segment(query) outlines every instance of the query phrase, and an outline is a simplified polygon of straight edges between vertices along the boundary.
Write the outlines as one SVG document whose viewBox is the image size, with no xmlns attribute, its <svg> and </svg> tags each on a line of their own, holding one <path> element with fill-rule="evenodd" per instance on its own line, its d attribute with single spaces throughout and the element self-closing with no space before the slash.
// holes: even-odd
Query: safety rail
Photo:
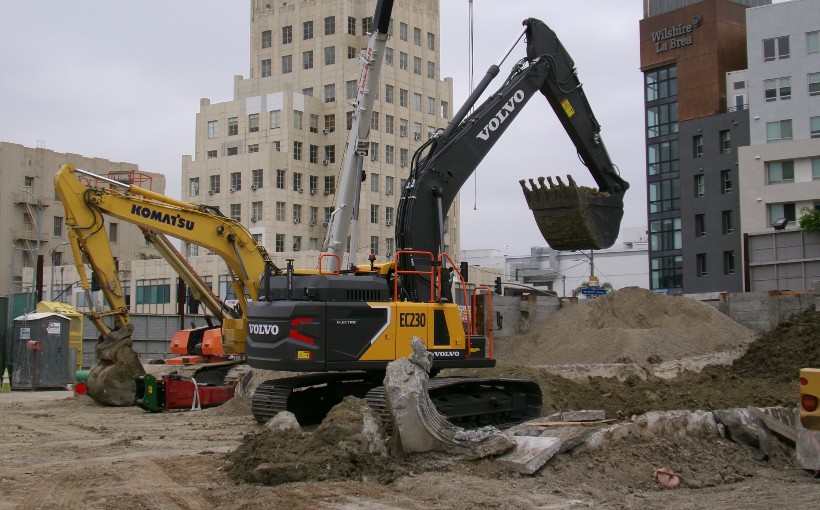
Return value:
<svg viewBox="0 0 820 510">
<path fill-rule="evenodd" d="M 319 258 L 318 270 L 320 275 L 339 275 L 340 273 L 339 268 L 341 267 L 340 263 L 340 259 L 338 255 L 334 254 L 329 254 L 325 253 L 320 255 Z M 323 268 L 323 262 L 326 257 L 335 258 L 335 269 L 331 271 L 325 271 Z"/>
<path fill-rule="evenodd" d="M 435 260 L 432 253 L 427 251 L 407 250 L 398 250 L 394 257 L 395 276 L 393 284 L 394 286 L 394 299 L 398 299 L 398 280 L 400 275 L 427 275 L 430 279 L 431 283 L 436 279 L 435 270 Z M 430 261 L 430 269 L 427 271 L 422 271 L 406 269 L 401 269 L 398 262 L 401 255 L 425 255 L 429 257 Z M 430 286 L 430 291 L 429 302 L 435 302 L 434 287 L 432 284 Z"/>
<path fill-rule="evenodd" d="M 470 323 L 473 331 L 477 330 L 477 326 L 475 322 L 477 319 L 477 303 L 479 295 L 486 296 L 487 310 L 485 316 L 486 320 L 483 328 L 484 334 L 487 340 L 487 356 L 493 359 L 493 336 L 492 319 L 493 315 L 492 300 L 492 290 L 487 286 L 476 286 L 473 291 L 471 310 L 468 311 L 468 315 L 471 319 Z M 468 346 L 468 355 L 469 353 L 469 344 Z"/>
</svg>

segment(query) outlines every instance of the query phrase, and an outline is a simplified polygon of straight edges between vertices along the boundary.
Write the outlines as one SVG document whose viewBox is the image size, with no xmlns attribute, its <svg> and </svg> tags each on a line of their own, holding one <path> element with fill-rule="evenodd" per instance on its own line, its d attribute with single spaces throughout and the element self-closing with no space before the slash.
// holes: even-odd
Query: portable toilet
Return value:
<svg viewBox="0 0 820 510">
<path fill-rule="evenodd" d="M 70 369 L 73 373 L 73 367 L 69 366 L 69 343 L 70 318 L 53 312 L 32 312 L 14 319 L 12 331 L 12 347 L 11 358 L 12 364 L 11 383 L 13 390 L 58 389 L 65 389 L 70 380 Z"/>
<path fill-rule="evenodd" d="M 69 350 L 74 350 L 76 357 L 76 370 L 83 370 L 83 314 L 75 307 L 69 303 L 50 301 L 39 301 L 36 307 L 36 312 L 54 312 L 69 318 L 70 320 L 69 345 Z"/>
</svg>

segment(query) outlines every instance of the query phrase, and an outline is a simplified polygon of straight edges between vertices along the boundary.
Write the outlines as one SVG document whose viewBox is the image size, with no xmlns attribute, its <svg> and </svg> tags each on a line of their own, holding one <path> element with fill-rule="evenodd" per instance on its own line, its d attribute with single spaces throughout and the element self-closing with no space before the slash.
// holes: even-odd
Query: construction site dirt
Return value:
<svg viewBox="0 0 820 510">
<path fill-rule="evenodd" d="M 465 460 L 438 453 L 398 457 L 375 452 L 350 424 L 361 416 L 360 401 L 346 401 L 316 430 L 272 430 L 254 423 L 248 401 L 240 396 L 219 407 L 192 412 L 149 414 L 135 407 L 117 408 L 100 406 L 87 397 L 49 392 L 15 392 L 0 396 L 0 509 L 70 508 L 229 509 L 281 508 L 298 509 L 414 509 L 704 508 L 771 508 L 787 505 L 815 507 L 820 499 L 820 483 L 796 463 L 794 446 L 777 439 L 764 457 L 758 450 L 725 437 L 691 434 L 670 430 L 656 434 L 613 438 L 594 447 L 582 445 L 558 454 L 532 475 L 514 473 L 492 458 Z M 798 392 L 795 374 L 800 366 L 820 366 L 820 315 L 811 309 L 784 322 L 773 332 L 745 339 L 743 334 L 712 339 L 716 349 L 747 348 L 746 353 L 728 366 L 714 366 L 666 380 L 651 375 L 651 365 L 710 350 L 705 344 L 692 353 L 657 351 L 636 345 L 654 336 L 629 341 L 631 355 L 606 354 L 647 368 L 648 377 L 565 379 L 548 370 L 549 360 L 529 352 L 530 364 L 521 363 L 514 352 L 527 342 L 545 342 L 536 335 L 563 334 L 560 316 L 539 323 L 528 335 L 498 340 L 500 365 L 488 372 L 537 380 L 544 393 L 544 416 L 560 411 L 603 409 L 607 418 L 626 423 L 639 421 L 643 413 L 668 410 L 713 410 L 740 407 L 796 406 Z M 620 316 L 620 329 L 642 329 L 626 320 L 615 296 L 587 311 L 603 318 L 602 306 Z M 664 488 L 652 475 L 659 467 L 674 471 L 681 482 L 677 489 Z M 642 324 L 657 337 L 672 334 L 659 322 Z M 717 320 L 709 310 L 697 309 L 698 322 Z M 643 296 L 651 302 L 638 306 L 643 315 L 650 306 L 664 304 Z M 686 324 L 672 310 L 665 321 Z M 609 338 L 624 338 L 629 333 L 612 331 Z M 603 363 L 591 356 L 576 363 Z M 620 298 L 639 299 L 634 290 Z"/>
</svg>

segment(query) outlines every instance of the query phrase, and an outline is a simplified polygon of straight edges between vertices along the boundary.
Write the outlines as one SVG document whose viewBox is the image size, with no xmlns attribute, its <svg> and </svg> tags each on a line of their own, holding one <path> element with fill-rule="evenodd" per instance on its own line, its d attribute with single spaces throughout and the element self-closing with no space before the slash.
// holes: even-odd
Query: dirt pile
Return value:
<svg viewBox="0 0 820 510">
<path fill-rule="evenodd" d="M 226 457 L 232 463 L 227 471 L 232 478 L 252 483 L 271 485 L 299 481 L 341 481 L 346 480 L 363 481 L 388 484 L 409 471 L 401 461 L 392 458 L 384 453 L 374 452 L 373 440 L 361 432 L 371 423 L 380 426 L 379 421 L 364 401 L 353 397 L 346 397 L 343 402 L 333 408 L 320 425 L 312 432 L 289 430 L 264 430 L 254 435 L 246 436 L 240 446 Z"/>
<path fill-rule="evenodd" d="M 762 335 L 750 345 L 745 355 L 736 360 L 732 365 L 708 367 L 699 373 L 688 373 L 671 380 L 654 379 L 642 380 L 635 378 L 622 382 L 612 379 L 594 377 L 583 383 L 574 382 L 549 373 L 537 367 L 504 363 L 493 369 L 451 372 L 468 375 L 515 377 L 538 381 L 543 393 L 543 414 L 559 411 L 583 409 L 604 409 L 609 418 L 627 417 L 653 410 L 699 409 L 710 410 L 751 406 L 765 407 L 772 406 L 795 407 L 798 399 L 798 371 L 800 367 L 820 366 L 820 314 L 811 309 L 783 321 L 776 330 Z"/>
<path fill-rule="evenodd" d="M 496 357 L 503 362 L 531 365 L 559 365 L 570 364 L 630 362 L 645 364 L 730 349 L 748 344 L 754 337 L 755 333 L 711 307 L 694 299 L 659 295 L 645 289 L 629 287 L 588 302 L 583 302 L 563 309 L 549 317 L 532 325 L 530 333 L 496 340 Z"/>
</svg>

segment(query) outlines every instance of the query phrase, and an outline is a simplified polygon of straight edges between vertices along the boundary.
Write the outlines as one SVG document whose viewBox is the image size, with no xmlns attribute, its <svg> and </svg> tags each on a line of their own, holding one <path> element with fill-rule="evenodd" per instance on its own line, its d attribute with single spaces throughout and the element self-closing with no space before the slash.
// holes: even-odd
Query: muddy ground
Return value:
<svg viewBox="0 0 820 510">
<path fill-rule="evenodd" d="M 267 460 L 289 458 L 279 469 L 299 471 L 299 463 L 310 463 L 309 476 L 296 476 L 301 481 L 265 485 L 245 482 L 237 473 L 238 460 L 229 452 L 246 450 L 245 458 L 260 452 L 253 446 L 261 431 L 249 414 L 247 403 L 235 400 L 221 407 L 192 413 L 149 414 L 135 408 L 105 408 L 82 396 L 49 400 L 53 393 L 0 395 L 0 510 L 74 507 L 116 509 L 148 508 L 223 509 L 287 508 L 292 509 L 428 509 L 689 508 L 771 508 L 782 506 L 814 508 L 820 498 L 820 483 L 795 465 L 793 448 L 779 443 L 770 458 L 762 462 L 751 448 L 723 439 L 670 436 L 612 442 L 601 448 L 558 455 L 533 476 L 515 475 L 491 460 L 462 461 L 439 455 L 397 459 L 358 456 L 354 448 L 313 440 L 310 433 L 281 437 Z M 794 405 L 797 399 L 796 368 L 808 365 L 820 366 L 820 314 L 811 311 L 794 318 L 752 344 L 747 354 L 730 367 L 717 367 L 670 381 L 633 379 L 623 383 L 598 378 L 581 385 L 536 369 L 501 363 L 494 373 L 537 378 L 545 393 L 544 415 L 556 410 L 605 408 L 608 417 L 628 417 L 652 409 L 715 409 L 740 406 Z M 664 490 L 652 478 L 653 470 L 666 466 L 681 474 L 682 488 Z"/>
</svg>

